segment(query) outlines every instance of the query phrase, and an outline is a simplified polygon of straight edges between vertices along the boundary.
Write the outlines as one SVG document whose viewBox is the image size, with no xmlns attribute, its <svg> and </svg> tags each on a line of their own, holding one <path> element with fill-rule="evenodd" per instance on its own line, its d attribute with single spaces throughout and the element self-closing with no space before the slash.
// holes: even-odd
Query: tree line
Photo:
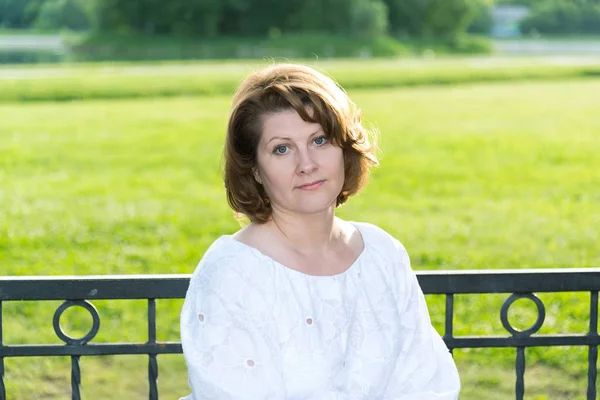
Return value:
<svg viewBox="0 0 600 400">
<path fill-rule="evenodd" d="M 259 0 L 22 0 L 0 0 L 0 24 L 6 28 L 51 28 L 52 24 L 77 30 L 92 30 L 135 33 L 192 35 L 204 37 L 225 36 L 258 36 L 315 32 L 366 37 L 387 34 L 398 36 L 451 36 L 466 30 L 480 8 L 492 0 Z"/>
<path fill-rule="evenodd" d="M 58 0 L 0 0 L 0 27 L 21 29 L 34 28 L 50 30 L 65 28 L 76 30 L 88 30 L 108 32 L 177 35 L 205 37 L 228 36 L 260 37 L 284 34 L 315 32 L 347 36 L 370 37 L 389 34 L 395 37 L 451 37 L 464 32 L 488 33 L 492 24 L 491 7 L 495 4 L 520 4 L 530 8 L 531 12 L 520 27 L 524 33 L 536 32 L 545 34 L 600 33 L 600 0 L 306 0 Z"/>
<path fill-rule="evenodd" d="M 523 20 L 520 27 L 522 32 L 527 33 L 558 34 L 600 34 L 600 0 L 499 0 L 500 3 L 524 5 L 530 8 L 531 14 Z"/>
</svg>

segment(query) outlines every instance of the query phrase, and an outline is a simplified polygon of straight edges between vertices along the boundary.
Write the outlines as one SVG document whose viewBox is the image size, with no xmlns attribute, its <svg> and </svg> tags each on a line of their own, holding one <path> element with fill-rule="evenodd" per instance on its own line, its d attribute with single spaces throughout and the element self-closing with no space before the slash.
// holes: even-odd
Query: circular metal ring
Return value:
<svg viewBox="0 0 600 400">
<path fill-rule="evenodd" d="M 90 302 L 83 300 L 67 300 L 58 307 L 54 314 L 53 323 L 54 331 L 59 338 L 67 344 L 74 345 L 81 345 L 85 344 L 94 338 L 99 331 L 100 323 L 100 317 L 95 307 Z M 87 310 L 92 317 L 93 321 L 92 327 L 87 334 L 80 338 L 73 338 L 64 333 L 60 324 L 60 318 L 67 309 L 74 306 L 79 306 Z"/>
<path fill-rule="evenodd" d="M 538 297 L 531 293 L 527 293 L 525 294 L 513 294 L 506 299 L 501 308 L 501 321 L 505 329 L 511 333 L 515 337 L 527 337 L 539 330 L 545 319 L 545 308 L 543 303 Z M 523 330 L 516 329 L 508 322 L 508 310 L 514 302 L 523 298 L 527 298 L 534 302 L 537 308 L 538 314 L 537 318 L 533 325 L 527 329 Z"/>
</svg>

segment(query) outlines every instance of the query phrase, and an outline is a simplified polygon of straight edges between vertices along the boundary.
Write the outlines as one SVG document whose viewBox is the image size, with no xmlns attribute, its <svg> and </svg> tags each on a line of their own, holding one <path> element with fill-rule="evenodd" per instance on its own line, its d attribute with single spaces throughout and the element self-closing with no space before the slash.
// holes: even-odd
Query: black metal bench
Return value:
<svg viewBox="0 0 600 400">
<path fill-rule="evenodd" d="M 156 341 L 156 299 L 179 299 L 184 298 L 190 275 L 127 275 L 123 276 L 23 277 L 0 277 L 0 400 L 6 400 L 7 396 L 4 381 L 4 357 L 56 356 L 71 356 L 71 375 L 72 399 L 80 399 L 81 372 L 79 366 L 79 357 L 94 355 L 148 354 L 149 399 L 158 399 L 157 377 L 158 373 L 157 356 L 161 354 L 175 354 L 183 352 L 179 342 L 162 343 Z M 600 287 L 600 268 L 583 269 L 486 270 L 480 271 L 430 271 L 417 274 L 424 293 L 445 295 L 445 331 L 443 338 L 450 349 L 463 348 L 516 347 L 516 399 L 524 399 L 525 348 L 540 346 L 588 346 L 588 377 L 587 400 L 596 400 L 596 366 L 600 341 L 597 328 L 598 318 L 598 291 Z M 43 301 L 52 300 L 64 300 L 54 313 L 53 324 L 56 335 L 66 343 L 62 345 L 2 345 L 2 302 L 23 300 Z M 148 341 L 144 343 L 89 343 L 97 333 L 100 325 L 100 317 L 91 301 L 106 299 L 147 299 L 148 309 Z M 484 293 L 509 293 L 500 310 L 500 319 L 509 336 L 453 336 L 454 294 L 480 294 Z M 545 304 L 534 294 L 543 292 L 590 292 L 590 312 L 589 331 L 582 334 L 534 335 L 543 324 L 545 316 Z M 71 338 L 62 331 L 59 322 L 62 312 L 73 306 L 82 306 L 90 312 L 93 322 L 92 329 L 82 338 Z M 513 328 L 508 320 L 508 310 L 512 303 L 521 298 L 527 298 L 535 303 L 538 313 L 536 322 L 529 328 L 521 331 Z"/>
</svg>

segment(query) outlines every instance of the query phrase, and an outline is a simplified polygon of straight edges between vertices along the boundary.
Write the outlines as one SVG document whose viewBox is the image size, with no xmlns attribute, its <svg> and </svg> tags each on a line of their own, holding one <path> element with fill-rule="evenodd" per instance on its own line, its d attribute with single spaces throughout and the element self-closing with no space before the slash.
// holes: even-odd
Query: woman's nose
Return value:
<svg viewBox="0 0 600 400">
<path fill-rule="evenodd" d="M 313 172 L 317 169 L 317 164 L 310 150 L 306 149 L 298 152 L 298 159 L 297 172 L 303 174 L 309 174 Z"/>
</svg>

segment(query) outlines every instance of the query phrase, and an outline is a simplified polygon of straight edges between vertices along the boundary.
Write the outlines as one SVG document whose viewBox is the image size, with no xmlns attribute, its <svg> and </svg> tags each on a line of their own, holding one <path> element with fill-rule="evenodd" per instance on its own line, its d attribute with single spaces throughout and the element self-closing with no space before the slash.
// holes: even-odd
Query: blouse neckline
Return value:
<svg viewBox="0 0 600 400">
<path fill-rule="evenodd" d="M 356 222 L 347 221 L 350 223 L 357 229 L 363 241 L 363 249 L 355 260 L 345 270 L 333 275 L 315 275 L 306 273 L 285 265 L 281 263 L 252 246 L 237 240 L 233 238 L 233 235 L 224 235 L 223 237 L 239 245 L 240 246 L 248 249 L 258 256 L 291 273 L 297 274 L 306 278 L 315 279 L 325 279 L 332 278 L 334 279 L 343 277 L 351 273 L 353 270 L 358 268 L 358 266 L 364 257 L 367 251 L 368 245 L 364 232 L 360 228 Z"/>
</svg>

